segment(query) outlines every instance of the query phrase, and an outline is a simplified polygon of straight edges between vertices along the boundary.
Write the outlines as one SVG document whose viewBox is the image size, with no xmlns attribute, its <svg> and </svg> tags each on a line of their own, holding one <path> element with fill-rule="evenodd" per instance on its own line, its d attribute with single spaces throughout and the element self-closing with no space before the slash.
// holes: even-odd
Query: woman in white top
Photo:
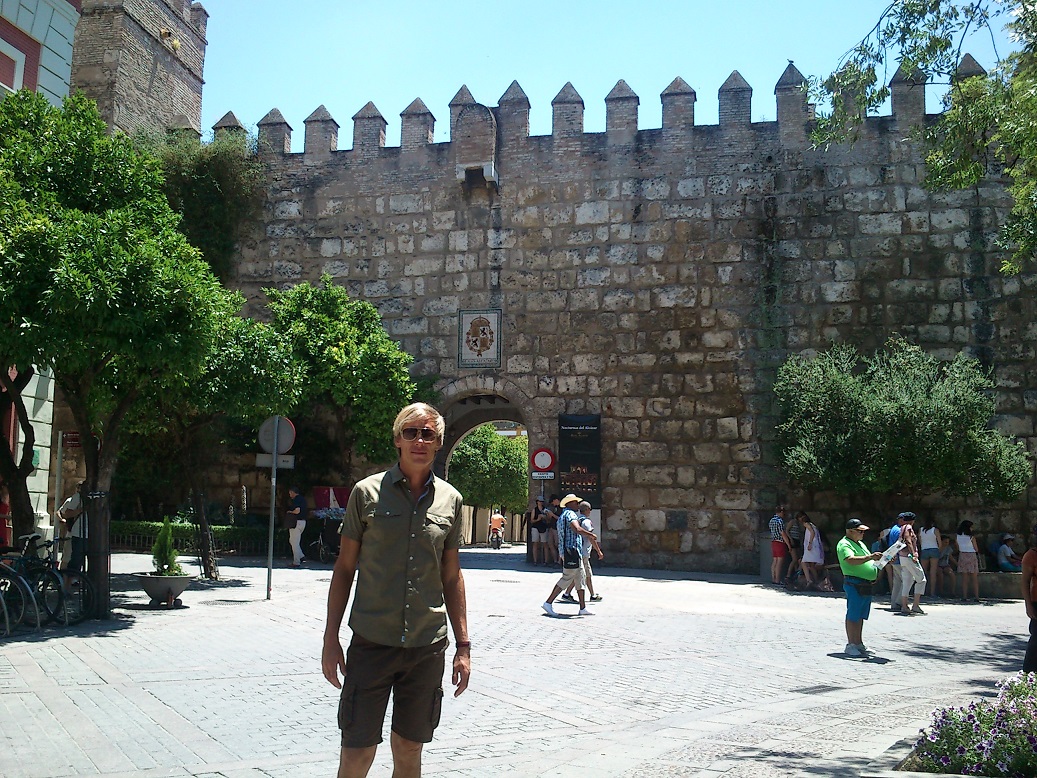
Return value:
<svg viewBox="0 0 1037 778">
<path fill-rule="evenodd" d="M 919 533 L 920 549 L 919 559 L 930 585 L 930 596 L 935 598 L 938 594 L 939 568 L 939 560 L 941 537 L 941 533 L 935 525 L 935 521 L 931 513 L 923 524 Z"/>
<path fill-rule="evenodd" d="M 957 544 L 959 553 L 957 569 L 962 581 L 962 601 L 967 600 L 968 583 L 971 579 L 973 585 L 974 601 L 979 603 L 978 588 L 978 545 L 973 534 L 973 522 L 966 520 L 960 523 L 957 529 Z"/>
</svg>

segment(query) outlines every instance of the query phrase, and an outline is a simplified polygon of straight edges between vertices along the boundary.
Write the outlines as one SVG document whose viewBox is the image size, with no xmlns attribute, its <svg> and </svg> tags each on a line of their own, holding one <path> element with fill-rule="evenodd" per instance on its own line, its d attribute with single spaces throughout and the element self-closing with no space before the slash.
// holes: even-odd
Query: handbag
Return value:
<svg viewBox="0 0 1037 778">
<path fill-rule="evenodd" d="M 286 514 L 283 519 L 283 527 L 290 530 L 295 528 L 297 524 L 297 517 L 290 514 Z"/>
<path fill-rule="evenodd" d="M 574 548 L 564 548 L 563 567 L 569 569 L 574 569 L 578 568 L 582 565 L 582 561 L 579 550 Z"/>
</svg>

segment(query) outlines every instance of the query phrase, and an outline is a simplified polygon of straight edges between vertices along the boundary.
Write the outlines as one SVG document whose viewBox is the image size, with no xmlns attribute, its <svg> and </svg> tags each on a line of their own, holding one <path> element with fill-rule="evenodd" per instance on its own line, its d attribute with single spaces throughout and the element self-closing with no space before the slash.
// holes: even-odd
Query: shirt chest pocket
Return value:
<svg viewBox="0 0 1037 778">
<path fill-rule="evenodd" d="M 453 520 L 452 517 L 433 514 L 427 514 L 425 519 L 423 531 L 427 539 L 437 548 L 442 548 L 445 539 L 451 528 Z"/>
<path fill-rule="evenodd" d="M 401 539 L 408 529 L 408 518 L 402 511 L 383 508 L 377 508 L 369 513 L 366 518 L 366 534 L 370 535 L 371 540 L 385 539 L 390 541 Z"/>
</svg>

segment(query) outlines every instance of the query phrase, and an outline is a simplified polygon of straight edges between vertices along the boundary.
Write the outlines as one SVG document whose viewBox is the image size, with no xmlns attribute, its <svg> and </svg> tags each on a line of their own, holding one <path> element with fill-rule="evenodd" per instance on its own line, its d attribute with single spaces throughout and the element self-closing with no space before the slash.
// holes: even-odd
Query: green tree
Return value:
<svg viewBox="0 0 1037 778">
<path fill-rule="evenodd" d="M 149 387 L 199 378 L 224 318 L 237 310 L 241 299 L 225 290 L 178 229 L 179 217 L 168 206 L 157 161 L 135 149 L 125 136 L 110 137 L 92 101 L 73 95 L 59 110 L 35 93 L 19 92 L 0 103 L 0 362 L 23 369 L 31 365 L 49 369 L 69 406 L 81 435 L 87 474 L 90 572 L 98 591 L 100 616 L 109 613 L 108 549 L 110 512 L 108 496 L 129 412 Z"/>
<path fill-rule="evenodd" d="M 167 381 L 150 386 L 135 409 L 130 424 L 137 436 L 152 437 L 158 435 L 169 444 L 163 460 L 178 462 L 191 499 L 194 517 L 199 526 L 201 563 L 205 576 L 214 580 L 217 576 L 215 561 L 211 555 L 211 531 L 199 475 L 206 462 L 199 460 L 199 437 L 205 438 L 224 419 L 256 427 L 266 416 L 289 413 L 296 404 L 302 388 L 302 369 L 292 356 L 289 346 L 269 325 L 229 313 L 221 317 L 201 374 L 190 379 L 182 375 L 171 375 Z"/>
<path fill-rule="evenodd" d="M 410 356 L 384 331 L 378 311 L 368 302 L 351 300 L 347 291 L 325 275 L 317 285 L 303 283 L 284 291 L 267 288 L 274 329 L 284 337 L 305 374 L 300 398 L 299 465 L 303 469 L 310 458 L 311 472 L 337 464 L 338 473 L 351 477 L 353 455 L 358 455 L 373 463 L 391 462 L 396 453 L 392 440 L 392 424 L 398 411 L 415 395 L 416 386 L 409 376 Z M 313 456 L 303 456 L 307 446 L 318 445 Z"/>
<path fill-rule="evenodd" d="M 470 432 L 458 443 L 450 457 L 449 480 L 463 495 L 465 503 L 476 509 L 483 507 L 498 507 L 504 512 L 525 510 L 528 499 L 528 439 L 524 436 L 500 436 L 492 424 L 483 424 Z M 473 538 L 479 537 L 479 528 L 473 528 Z"/>
<path fill-rule="evenodd" d="M 971 188 L 990 172 L 1007 175 L 1014 204 L 998 241 L 1011 255 L 1002 263 L 1004 272 L 1017 272 L 1037 255 L 1037 28 L 1037 3 L 994 0 L 898 0 L 890 3 L 868 35 L 847 54 L 828 78 L 811 78 L 811 95 L 831 108 L 820 114 L 813 140 L 820 146 L 854 139 L 865 114 L 876 111 L 889 96 L 888 75 L 896 70 L 922 82 L 950 83 L 942 116 L 936 123 L 918 130 L 926 148 L 927 188 Z M 1005 55 L 988 74 L 959 78 L 957 72 L 967 36 L 998 29 L 1005 23 L 1019 49 Z"/>
<path fill-rule="evenodd" d="M 242 131 L 222 131 L 209 143 L 199 143 L 198 138 L 182 133 L 141 133 L 133 138 L 138 147 L 158 158 L 163 172 L 164 190 L 172 208 L 183 216 L 179 227 L 190 243 L 201 251 L 202 257 L 222 280 L 230 276 L 237 243 L 244 227 L 259 212 L 262 200 L 263 168 L 256 155 L 256 138 Z"/>
<path fill-rule="evenodd" d="M 1033 468 L 1022 444 L 989 427 L 995 408 L 990 392 L 994 384 L 975 359 L 959 353 L 952 362 L 941 362 L 902 339 L 890 339 L 884 349 L 865 359 L 851 346 L 838 345 L 810 359 L 794 355 L 780 369 L 774 389 L 780 411 L 780 464 L 791 480 L 805 487 L 858 496 L 873 495 L 878 511 L 884 512 L 889 500 L 896 494 L 919 495 L 937 493 L 967 496 L 977 494 L 992 503 L 1007 502 L 1021 495 L 1031 479 Z"/>
</svg>

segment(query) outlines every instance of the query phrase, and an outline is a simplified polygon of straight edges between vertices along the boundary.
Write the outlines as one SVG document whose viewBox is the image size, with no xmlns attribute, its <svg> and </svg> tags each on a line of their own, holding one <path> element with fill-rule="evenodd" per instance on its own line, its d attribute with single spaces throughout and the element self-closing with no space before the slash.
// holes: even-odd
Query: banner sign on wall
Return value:
<svg viewBox="0 0 1037 778">
<path fill-rule="evenodd" d="M 558 462 L 559 496 L 572 493 L 588 501 L 594 509 L 601 509 L 601 415 L 571 415 L 559 414 Z"/>
</svg>

